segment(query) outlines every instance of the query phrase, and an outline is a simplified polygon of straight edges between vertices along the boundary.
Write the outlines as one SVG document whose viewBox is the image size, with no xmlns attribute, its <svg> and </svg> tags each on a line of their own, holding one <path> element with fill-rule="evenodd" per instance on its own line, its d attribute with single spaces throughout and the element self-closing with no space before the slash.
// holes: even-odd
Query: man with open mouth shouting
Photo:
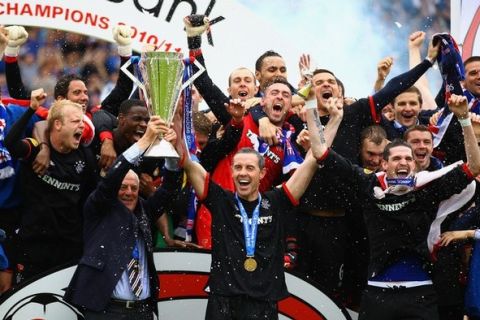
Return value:
<svg viewBox="0 0 480 320">
<path fill-rule="evenodd" d="M 41 143 L 32 138 L 22 139 L 22 135 L 28 122 L 38 107 L 44 103 L 46 96 L 42 88 L 32 92 L 30 107 L 18 121 L 13 125 L 5 140 L 5 144 L 12 156 L 22 160 L 22 168 L 21 183 L 24 202 L 20 210 L 21 216 L 21 222 L 17 236 L 19 245 L 17 252 L 16 260 L 20 266 L 18 271 L 17 282 L 62 264 L 75 261 L 80 257 L 82 246 L 82 217 L 81 212 L 82 198 L 88 194 L 88 188 L 95 186 L 95 165 L 93 155 L 80 143 L 84 127 L 82 105 L 66 100 L 56 101 L 51 108 L 47 119 L 48 125 L 48 143 Z M 51 158 L 49 166 L 44 175 L 37 175 L 32 168 L 32 162 L 43 144 L 50 149 Z"/>
<path fill-rule="evenodd" d="M 432 222 L 440 217 L 435 214 L 440 205 L 454 195 L 466 191 L 468 186 L 480 172 L 480 152 L 468 113 L 467 99 L 463 96 L 452 95 L 449 101 L 449 107 L 458 119 L 463 129 L 465 149 L 467 156 L 468 164 L 453 165 L 431 174 L 426 173 L 416 174 L 416 166 L 411 146 L 404 141 L 396 140 L 386 146 L 382 163 L 383 173 L 368 174 L 362 169 L 352 164 L 343 157 L 321 144 L 322 157 L 320 163 L 323 171 L 332 173 L 353 184 L 359 199 L 363 199 L 361 204 L 370 243 L 370 257 L 368 275 L 368 285 L 362 297 L 359 319 L 388 319 L 409 318 L 438 319 L 437 298 L 427 268 L 432 248 Z M 311 136 L 312 147 L 317 145 L 314 141 L 317 137 Z M 458 201 L 467 197 L 459 197 Z"/>
<path fill-rule="evenodd" d="M 184 160 L 184 169 L 200 201 L 204 203 L 212 213 L 212 256 L 211 271 L 208 285 L 210 289 L 206 315 L 205 319 L 278 319 L 277 301 L 288 295 L 283 269 L 284 257 L 284 221 L 298 202 L 317 168 L 316 159 L 321 155 L 319 146 L 306 155 L 305 160 L 282 186 L 266 192 L 261 191 L 261 180 L 267 173 L 265 166 L 265 158 L 257 151 L 248 147 L 241 148 L 234 155 L 231 164 L 231 179 L 234 185 L 233 191 L 223 188 L 214 181 L 200 164 L 192 161 L 187 157 L 182 147 L 185 144 L 180 142 L 177 147 L 178 152 Z M 283 100 L 289 100 L 291 93 L 289 87 L 282 83 L 276 83 L 267 88 L 264 103 L 268 112 L 272 112 L 275 120 L 282 121 Z M 340 122 L 343 112 L 341 104 L 336 104 L 331 98 L 330 105 L 333 120 L 327 127 L 325 135 L 327 141 L 331 142 Z M 310 135 L 320 135 L 316 128 L 312 128 Z"/>
</svg>

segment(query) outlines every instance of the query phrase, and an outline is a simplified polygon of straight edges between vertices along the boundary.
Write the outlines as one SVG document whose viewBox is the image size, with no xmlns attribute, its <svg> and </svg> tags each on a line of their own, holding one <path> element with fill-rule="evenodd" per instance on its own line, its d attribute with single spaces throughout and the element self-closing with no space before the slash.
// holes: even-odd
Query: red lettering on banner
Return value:
<svg viewBox="0 0 480 320">
<path fill-rule="evenodd" d="M 462 56 L 463 60 L 465 60 L 473 55 L 473 50 L 475 39 L 476 38 L 478 29 L 480 25 L 480 7 L 478 7 L 472 20 L 467 32 L 463 43 L 462 52 Z"/>
<path fill-rule="evenodd" d="M 133 31 L 132 35 L 132 39 L 136 39 L 140 42 L 150 44 L 155 46 L 157 51 L 158 50 L 169 51 L 172 47 L 172 43 L 166 43 L 166 40 L 159 41 L 161 40 L 154 34 L 149 34 L 148 32 L 140 30 L 135 26 L 131 25 L 130 27 L 131 27 Z M 181 48 L 175 48 L 176 51 L 179 52 L 181 51 Z M 121 22 L 117 24 L 120 25 L 125 25 L 125 23 Z"/>
<path fill-rule="evenodd" d="M 54 6 L 37 4 L 33 6 L 27 3 L 21 4 L 14 2 L 5 2 L 7 3 L 0 2 L 0 15 L 10 15 L 31 16 L 35 16 L 45 18 L 69 20 L 76 23 L 80 23 L 94 27 L 98 27 L 102 29 L 108 29 L 110 20 L 105 16 L 100 16 L 94 13 L 81 11 L 81 10 L 65 8 L 58 6 Z"/>
<path fill-rule="evenodd" d="M 107 17 L 102 16 L 101 18 L 100 16 L 100 22 L 99 27 L 102 29 L 108 29 L 109 27 L 109 18 Z"/>
<path fill-rule="evenodd" d="M 97 26 L 98 15 L 94 15 L 91 13 L 87 12 L 85 16 L 85 24 L 88 24 L 93 26 Z"/>
<path fill-rule="evenodd" d="M 37 4 L 35 8 L 35 12 L 36 16 L 47 17 L 51 16 L 50 15 L 50 12 L 51 6 L 44 6 Z"/>
<path fill-rule="evenodd" d="M 74 23 L 88 25 L 94 27 L 98 27 L 105 30 L 110 28 L 110 19 L 106 16 L 101 16 L 92 12 L 82 11 L 82 10 L 59 6 L 37 4 L 33 5 L 28 3 L 8 2 L 0 2 L 0 15 L 17 15 L 37 17 L 53 19 L 61 19 L 66 21 L 70 21 Z M 140 42 L 150 44 L 161 50 L 167 51 L 174 50 L 178 52 L 182 49 L 175 46 L 170 42 L 164 39 L 161 39 L 156 35 L 140 29 L 138 27 L 132 26 L 133 32 L 132 38 Z M 181 1 L 177 1 L 174 6 L 176 8 Z M 214 1 L 209 4 L 214 4 Z"/>
<path fill-rule="evenodd" d="M 24 5 L 20 14 L 21 15 L 28 15 L 32 16 L 33 14 L 33 13 L 29 4 L 28 3 Z"/>
<path fill-rule="evenodd" d="M 60 7 L 55 6 L 54 8 L 53 6 L 53 11 L 52 18 L 56 18 L 57 15 L 61 15 L 63 13 L 63 9 Z"/>
<path fill-rule="evenodd" d="M 78 10 L 74 10 L 71 15 L 71 20 L 77 23 L 81 22 L 83 19 L 83 14 L 82 12 Z M 77 15 L 77 19 L 76 17 Z"/>
<path fill-rule="evenodd" d="M 10 4 L 12 3 L 7 3 L 7 14 L 11 14 L 11 11 L 14 11 L 14 14 L 17 15 L 18 15 L 18 3 Z"/>
</svg>

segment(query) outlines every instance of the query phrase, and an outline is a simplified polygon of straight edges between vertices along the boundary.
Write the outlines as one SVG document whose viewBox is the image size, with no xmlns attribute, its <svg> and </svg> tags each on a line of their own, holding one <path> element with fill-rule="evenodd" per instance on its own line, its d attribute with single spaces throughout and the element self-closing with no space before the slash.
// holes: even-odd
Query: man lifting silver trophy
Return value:
<svg viewBox="0 0 480 320">
<path fill-rule="evenodd" d="M 195 61 L 199 71 L 184 82 L 183 78 L 185 67 L 185 62 L 183 57 L 183 53 L 177 52 L 151 51 L 145 51 L 141 55 L 138 65 L 142 80 L 135 77 L 127 68 L 132 63 L 132 59 L 123 65 L 121 69 L 140 89 L 143 95 L 151 115 L 155 115 L 159 116 L 168 123 L 172 122 L 176 107 L 181 96 L 181 92 L 188 86 L 205 70 L 203 66 Z M 159 137 L 147 150 L 144 155 L 146 157 L 177 158 L 179 157 L 173 145 Z"/>
</svg>

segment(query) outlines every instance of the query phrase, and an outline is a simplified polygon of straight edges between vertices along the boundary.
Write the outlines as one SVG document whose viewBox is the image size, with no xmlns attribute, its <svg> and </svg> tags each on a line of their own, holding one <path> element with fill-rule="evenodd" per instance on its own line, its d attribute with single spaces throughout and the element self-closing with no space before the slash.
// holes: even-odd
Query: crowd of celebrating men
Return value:
<svg viewBox="0 0 480 320">
<path fill-rule="evenodd" d="M 0 42 L 9 96 L 0 105 L 0 227 L 7 234 L 3 244 L 5 264 L 0 271 L 0 292 L 51 269 L 69 263 L 79 263 L 64 298 L 80 309 L 87 319 L 153 319 L 159 287 L 152 256 L 154 248 L 163 246 L 211 249 L 212 258 L 206 319 L 278 319 L 277 302 L 289 295 L 283 272 L 292 270 L 313 282 L 339 303 L 359 311 L 359 319 L 462 319 L 466 313 L 473 319 L 480 315 L 465 307 L 466 279 L 469 267 L 469 239 L 480 239 L 476 177 L 480 172 L 480 153 L 477 137 L 480 109 L 480 57 L 473 56 L 461 62 L 454 40 L 446 33 L 430 39 L 425 59 L 420 56 L 426 33 L 417 31 L 407 39 L 411 68 L 386 82 L 394 59 L 387 57 L 379 62 L 372 93 L 365 93 L 366 98 L 346 98 L 347 89 L 331 70 L 311 67 L 309 55 L 302 55 L 299 64 L 302 80 L 297 86 L 290 83 L 284 58 L 273 49 L 258 57 L 254 70 L 236 65 L 229 76 L 226 94 L 208 75 L 208 57 L 202 53 L 202 35 L 210 28 L 207 17 L 194 15 L 184 18 L 189 56 L 207 68 L 192 86 L 192 116 L 196 142 L 194 156 L 185 147 L 181 104 L 172 124 L 150 112 L 145 101 L 126 74 L 120 73 L 109 94 L 92 106 L 88 88 L 80 74 L 63 74 L 54 85 L 52 98 L 40 85 L 32 91 L 22 75 L 17 57 L 29 34 L 22 26 L 0 27 Z M 118 26 L 112 31 L 122 65 L 132 56 L 130 27 Z M 159 136 L 174 145 L 180 158 L 159 158 L 143 156 Z M 437 93 L 430 92 L 425 73 L 437 62 L 445 83 Z M 210 109 L 198 112 L 198 103 L 202 98 Z"/>
</svg>

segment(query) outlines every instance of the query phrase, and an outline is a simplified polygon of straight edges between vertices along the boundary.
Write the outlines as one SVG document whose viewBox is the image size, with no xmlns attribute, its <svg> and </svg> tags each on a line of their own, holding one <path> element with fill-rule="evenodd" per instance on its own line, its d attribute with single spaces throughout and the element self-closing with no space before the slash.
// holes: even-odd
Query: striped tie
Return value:
<svg viewBox="0 0 480 320">
<path fill-rule="evenodd" d="M 142 292 L 143 287 L 141 281 L 140 269 L 139 266 L 138 249 L 136 246 L 134 250 L 134 256 L 130 261 L 127 267 L 127 270 L 129 279 L 129 283 L 133 293 L 137 299 L 138 298 L 139 298 Z M 137 253 L 136 255 L 135 253 L 136 251 Z"/>
</svg>

